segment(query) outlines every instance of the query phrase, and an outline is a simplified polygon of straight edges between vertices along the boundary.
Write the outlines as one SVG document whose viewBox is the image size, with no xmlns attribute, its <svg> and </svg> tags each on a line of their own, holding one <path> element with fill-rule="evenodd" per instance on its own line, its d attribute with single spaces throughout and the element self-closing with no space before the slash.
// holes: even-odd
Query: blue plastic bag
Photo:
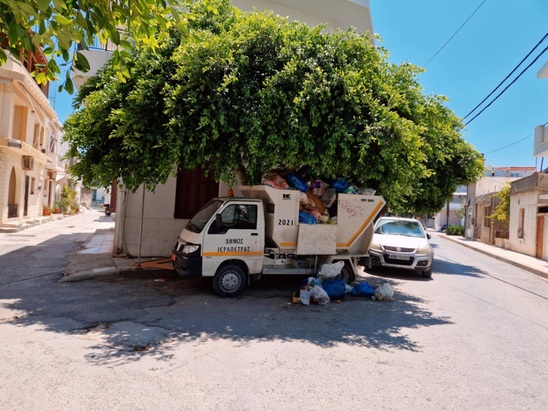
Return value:
<svg viewBox="0 0 548 411">
<path fill-rule="evenodd" d="M 349 185 L 348 181 L 343 178 L 341 178 L 331 182 L 331 188 L 335 190 L 336 192 L 343 193 L 348 189 Z"/>
<path fill-rule="evenodd" d="M 302 192 L 306 193 L 308 189 L 308 184 L 304 181 L 294 173 L 290 173 L 284 177 L 286 181 L 290 186 L 299 190 Z"/>
<path fill-rule="evenodd" d="M 316 224 L 317 220 L 312 214 L 305 211 L 300 211 L 299 214 L 299 223 L 310 224 Z"/>
<path fill-rule="evenodd" d="M 327 293 L 331 300 L 339 300 L 344 298 L 346 291 L 346 287 L 344 278 L 339 278 L 335 279 L 326 279 L 322 281 L 321 286 Z"/>
<path fill-rule="evenodd" d="M 365 282 L 360 282 L 355 285 L 350 293 L 352 296 L 371 297 L 375 295 L 375 291 L 374 289 L 369 283 Z"/>
</svg>

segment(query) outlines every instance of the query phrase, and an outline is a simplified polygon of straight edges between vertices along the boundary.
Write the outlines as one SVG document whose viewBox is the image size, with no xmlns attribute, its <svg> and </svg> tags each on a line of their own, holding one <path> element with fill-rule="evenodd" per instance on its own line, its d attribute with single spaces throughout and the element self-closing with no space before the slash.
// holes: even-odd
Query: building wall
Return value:
<svg viewBox="0 0 548 411">
<path fill-rule="evenodd" d="M 524 192 L 511 195 L 510 208 L 509 239 L 508 244 L 508 249 L 535 257 L 536 251 L 537 226 L 536 228 L 537 206 L 538 193 L 535 189 Z M 523 234 L 520 236 L 520 219 L 523 218 Z M 546 237 L 548 239 L 548 231 L 545 231 Z"/>
<path fill-rule="evenodd" d="M 0 68 L 0 225 L 12 225 L 24 220 L 42 216 L 43 206 L 53 206 L 53 198 L 50 194 L 51 182 L 55 180 L 55 169 L 56 165 L 52 159 L 57 154 L 51 151 L 50 140 L 61 140 L 62 127 L 45 94 L 22 65 L 10 58 Z M 15 198 L 9 198 L 11 171 L 15 169 Z M 32 158 L 34 166 L 29 170 L 23 168 L 22 160 L 24 156 Z M 14 209 L 13 204 L 17 204 L 17 215 L 8 218 L 10 209 Z M 25 213 L 25 194 L 28 194 Z M 26 176 L 30 181 L 26 188 Z"/>
<path fill-rule="evenodd" d="M 369 0 L 272 0 L 233 0 L 232 5 L 246 11 L 250 11 L 256 9 L 260 11 L 267 10 L 272 10 L 277 14 L 281 16 L 287 16 L 292 19 L 304 22 L 311 26 L 316 26 L 322 24 L 327 24 L 327 30 L 333 32 L 340 27 L 346 28 L 353 27 L 359 32 L 373 32 Z"/>
</svg>

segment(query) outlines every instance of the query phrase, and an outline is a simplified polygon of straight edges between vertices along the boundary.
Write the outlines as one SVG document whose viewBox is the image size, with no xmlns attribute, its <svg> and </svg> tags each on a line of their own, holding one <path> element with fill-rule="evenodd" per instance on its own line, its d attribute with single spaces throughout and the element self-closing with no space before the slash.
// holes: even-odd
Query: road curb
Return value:
<svg viewBox="0 0 548 411">
<path fill-rule="evenodd" d="M 438 236 L 453 242 L 460 244 L 468 248 L 479 252 L 485 255 L 487 255 L 505 262 L 519 268 L 532 273 L 548 280 L 548 273 L 542 270 L 537 269 L 528 265 L 521 263 L 512 259 L 505 258 L 495 254 L 483 249 L 471 245 L 464 241 L 459 240 L 446 235 L 442 235 Z"/>
</svg>

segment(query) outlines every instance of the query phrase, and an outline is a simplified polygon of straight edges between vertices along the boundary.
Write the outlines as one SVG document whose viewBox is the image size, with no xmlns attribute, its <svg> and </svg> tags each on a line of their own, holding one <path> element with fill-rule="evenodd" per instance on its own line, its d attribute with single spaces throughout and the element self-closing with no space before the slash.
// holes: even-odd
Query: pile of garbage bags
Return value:
<svg viewBox="0 0 548 411">
<path fill-rule="evenodd" d="M 279 189 L 294 189 L 300 191 L 300 203 L 299 222 L 307 224 L 325 223 L 330 224 L 336 224 L 336 206 L 337 194 L 341 193 L 352 194 L 366 194 L 373 195 L 376 191 L 369 189 L 361 189 L 349 184 L 344 177 L 327 182 L 317 177 L 307 179 L 303 177 L 295 172 L 290 172 L 283 175 L 278 172 L 273 171 L 263 177 L 262 184 Z"/>
<path fill-rule="evenodd" d="M 333 300 L 340 300 L 344 298 L 346 294 L 357 297 L 366 297 L 380 301 L 392 301 L 394 296 L 394 291 L 392 287 L 389 283 L 385 283 L 375 289 L 373 286 L 366 282 L 359 282 L 352 286 L 345 284 L 345 279 L 341 276 L 341 271 L 344 265 L 344 261 L 340 261 L 335 263 L 322 265 L 316 277 L 308 277 L 299 290 L 299 297 L 294 292 L 293 302 L 308 305 L 315 303 L 319 305 L 328 305 Z"/>
</svg>

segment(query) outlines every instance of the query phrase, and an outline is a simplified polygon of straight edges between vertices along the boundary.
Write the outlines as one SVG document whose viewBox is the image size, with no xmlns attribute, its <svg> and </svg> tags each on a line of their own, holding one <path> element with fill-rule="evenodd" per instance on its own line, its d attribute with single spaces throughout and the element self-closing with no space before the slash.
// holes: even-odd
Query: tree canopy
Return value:
<svg viewBox="0 0 548 411">
<path fill-rule="evenodd" d="M 233 184 L 236 170 L 243 170 L 247 184 L 258 184 L 264 174 L 273 169 L 295 169 L 305 165 L 309 173 L 327 180 L 343 177 L 358 186 L 372 188 L 384 196 L 392 210 L 418 213 L 437 212 L 452 195 L 457 186 L 475 180 L 483 169 L 483 157 L 459 135 L 463 126 L 459 118 L 445 106 L 445 97 L 435 95 L 425 96 L 417 78 L 420 68 L 411 64 L 394 65 L 387 61 L 388 51 L 372 44 L 369 35 L 351 30 L 327 34 L 321 26 L 314 28 L 266 13 L 243 13 L 222 2 L 213 11 L 198 4 L 193 7 L 189 30 L 195 36 L 184 36 L 172 29 L 157 47 L 141 46 L 128 64 L 131 76 L 124 82 L 115 77 L 116 67 L 108 65 L 84 86 L 75 102 L 76 111 L 65 123 L 66 136 L 71 146 L 69 154 L 79 160 L 72 171 L 87 184 L 108 184 L 113 176 L 121 178 L 127 187 L 134 190 L 143 182 L 150 189 L 163 182 L 177 169 L 208 168 L 216 179 Z"/>
<path fill-rule="evenodd" d="M 0 32 L 7 40 L 7 49 L 16 56 L 23 50 L 35 52 L 39 47 L 48 57 L 61 57 L 66 64 L 74 64 L 77 69 L 84 71 L 89 70 L 89 65 L 84 55 L 73 46 L 78 45 L 82 50 L 94 45 L 97 38 L 104 42 L 109 41 L 117 47 L 114 53 L 113 61 L 121 67 L 119 73 L 124 73 L 124 62 L 136 44 L 146 44 L 153 47 L 157 44 L 159 33 L 175 24 L 184 30 L 185 4 L 191 0 L 136 0 L 126 1 L 90 0 L 0 0 Z M 48 65 L 39 68 L 39 72 L 33 73 L 39 84 L 56 79 L 61 72 L 56 58 L 50 58 Z M 69 70 L 65 79 L 65 88 L 72 93 L 72 82 Z M 7 56 L 4 50 L 0 47 L 0 65 L 6 61 Z"/>
</svg>

